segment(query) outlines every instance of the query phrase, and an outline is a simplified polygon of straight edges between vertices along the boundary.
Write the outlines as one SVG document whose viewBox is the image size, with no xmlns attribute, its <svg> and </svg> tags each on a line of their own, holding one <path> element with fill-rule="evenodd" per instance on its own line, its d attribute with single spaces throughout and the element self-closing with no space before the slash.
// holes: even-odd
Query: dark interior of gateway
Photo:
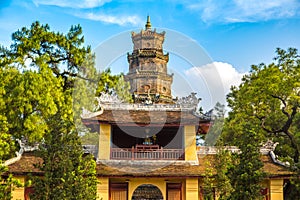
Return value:
<svg viewBox="0 0 300 200">
<path fill-rule="evenodd" d="M 184 145 L 183 127 L 157 127 L 125 126 L 120 126 L 114 125 L 116 126 L 112 126 L 112 148 L 131 148 L 137 145 L 159 145 L 160 148 L 169 149 L 183 149 Z"/>
</svg>

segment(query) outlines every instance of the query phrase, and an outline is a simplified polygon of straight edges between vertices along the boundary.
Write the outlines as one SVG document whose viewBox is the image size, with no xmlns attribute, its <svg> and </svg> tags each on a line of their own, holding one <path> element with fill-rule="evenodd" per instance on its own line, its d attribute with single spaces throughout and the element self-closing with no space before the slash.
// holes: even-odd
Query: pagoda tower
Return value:
<svg viewBox="0 0 300 200">
<path fill-rule="evenodd" d="M 147 21 L 145 25 L 145 30 L 141 30 L 139 33 L 132 32 L 133 51 L 132 53 L 128 53 L 127 58 L 129 65 L 129 71 L 125 78 L 126 81 L 129 81 L 131 88 L 131 92 L 136 103 L 144 103 L 148 104 L 155 103 L 172 103 L 171 85 L 173 80 L 173 75 L 169 75 L 167 72 L 167 64 L 169 60 L 169 54 L 164 54 L 163 49 L 163 44 L 165 36 L 165 32 L 157 33 L 156 29 L 152 29 L 151 26 L 150 18 L 151 17 L 147 16 Z"/>
</svg>

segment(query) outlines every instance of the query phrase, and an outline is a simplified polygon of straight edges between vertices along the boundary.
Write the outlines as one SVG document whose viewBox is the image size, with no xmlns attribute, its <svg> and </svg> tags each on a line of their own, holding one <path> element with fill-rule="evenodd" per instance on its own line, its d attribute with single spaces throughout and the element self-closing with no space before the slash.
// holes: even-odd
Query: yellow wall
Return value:
<svg viewBox="0 0 300 200">
<path fill-rule="evenodd" d="M 12 196 L 13 198 L 11 199 L 16 200 L 24 200 L 25 187 L 24 189 L 24 187 L 20 187 L 18 188 L 14 188 L 14 190 L 12 192 Z M 14 179 L 18 180 L 23 186 L 25 182 L 25 177 L 23 176 L 14 176 Z"/>
<path fill-rule="evenodd" d="M 97 195 L 98 199 L 107 200 L 109 200 L 109 179 L 107 178 L 98 178 L 97 191 Z M 18 187 L 20 188 L 15 188 L 12 192 L 12 200 L 24 200 L 25 188 L 23 187 Z M 18 180 L 23 186 L 25 182 L 25 177 L 21 176 L 14 176 L 14 179 Z"/>
<path fill-rule="evenodd" d="M 111 130 L 111 126 L 108 124 L 100 124 L 100 128 L 99 143 L 99 149 L 98 158 L 101 160 L 106 160 L 110 159 L 110 144 Z"/>
<path fill-rule="evenodd" d="M 270 200 L 283 200 L 283 179 L 270 179 L 270 184 L 269 188 L 270 192 Z"/>
<path fill-rule="evenodd" d="M 186 126 L 184 127 L 185 145 L 185 160 L 188 161 L 195 161 L 197 160 L 196 143 L 196 137 L 195 126 Z"/>
<path fill-rule="evenodd" d="M 97 195 L 98 199 L 107 200 L 109 199 L 109 179 L 107 178 L 98 178 L 97 189 Z"/>
<path fill-rule="evenodd" d="M 151 178 L 147 179 L 141 178 L 138 178 L 134 179 L 129 179 L 128 188 L 128 199 L 132 200 L 132 196 L 134 192 L 140 185 L 147 184 L 151 184 L 159 188 L 162 193 L 164 199 L 166 199 L 166 183 L 165 179 L 159 179 Z"/>
<path fill-rule="evenodd" d="M 199 193 L 198 178 L 188 178 L 186 179 L 185 190 L 186 190 L 185 195 L 185 199 L 188 200 L 197 200 L 199 197 Z"/>
</svg>

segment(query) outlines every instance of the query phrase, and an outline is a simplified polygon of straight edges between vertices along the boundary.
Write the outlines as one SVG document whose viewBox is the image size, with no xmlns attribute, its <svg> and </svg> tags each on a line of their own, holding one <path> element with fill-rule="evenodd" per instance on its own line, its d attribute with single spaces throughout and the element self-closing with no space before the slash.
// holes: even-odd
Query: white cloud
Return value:
<svg viewBox="0 0 300 200">
<path fill-rule="evenodd" d="M 103 23 L 116 24 L 122 26 L 128 25 L 139 26 L 142 24 L 143 24 L 143 22 L 139 17 L 135 15 L 129 16 L 117 16 L 104 14 L 86 13 L 76 15 L 79 17 L 91 20 L 105 22 Z"/>
<path fill-rule="evenodd" d="M 106 3 L 112 1 L 110 0 L 62 0 L 33 0 L 34 4 L 38 6 L 39 5 L 49 5 L 61 7 L 78 8 L 92 8 L 99 7 L 105 4 Z"/>
<path fill-rule="evenodd" d="M 90 9 L 89 10 L 83 10 L 76 12 L 72 12 L 71 14 L 77 17 L 78 17 L 95 21 L 100 21 L 104 23 L 111 24 L 116 24 L 122 26 L 128 25 L 139 26 L 143 24 L 142 20 L 137 16 L 135 15 L 111 15 L 103 13 L 99 13 L 89 12 L 94 8 L 100 7 L 102 6 L 106 3 L 112 1 L 110 0 L 68 0 L 64 1 L 60 0 L 33 0 L 33 1 L 36 6 L 43 5 L 49 5 L 56 6 L 64 8 L 87 9 Z"/>
<path fill-rule="evenodd" d="M 246 1 L 242 0 L 235 0 L 236 5 L 242 13 L 244 13 L 242 17 L 251 19 L 252 18 L 254 20 L 260 18 L 264 20 L 267 20 L 275 18 L 280 18 L 291 17 L 297 14 L 297 11 L 299 7 L 299 3 L 293 0 L 263 0 L 265 1 L 257 0 L 250 0 Z"/>
<path fill-rule="evenodd" d="M 213 0 L 208 1 L 199 1 L 186 4 L 187 8 L 195 11 L 200 13 L 202 20 L 209 23 L 214 22 L 223 22 L 227 23 L 244 22 L 249 22 L 264 21 L 274 19 L 287 18 L 300 15 L 299 11 L 300 5 L 299 1 L 295 0 L 245 0 L 231 0 L 225 1 Z"/>
<path fill-rule="evenodd" d="M 214 106 L 216 102 L 219 102 L 225 104 L 225 100 L 226 96 L 229 92 L 232 85 L 237 86 L 241 83 L 241 79 L 245 73 L 240 73 L 230 64 L 222 62 L 214 62 L 198 67 L 193 67 L 189 69 L 184 72 L 187 77 L 191 83 L 193 83 L 199 88 L 194 88 L 195 91 L 200 91 L 200 97 L 204 98 L 205 107 L 210 108 Z"/>
</svg>

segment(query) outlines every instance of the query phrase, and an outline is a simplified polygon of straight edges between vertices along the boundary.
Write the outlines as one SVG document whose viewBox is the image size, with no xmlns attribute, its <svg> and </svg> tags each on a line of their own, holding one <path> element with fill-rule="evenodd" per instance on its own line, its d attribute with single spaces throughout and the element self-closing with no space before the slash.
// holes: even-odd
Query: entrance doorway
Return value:
<svg viewBox="0 0 300 200">
<path fill-rule="evenodd" d="M 163 200 L 163 196 L 159 188 L 151 184 L 144 184 L 142 185 L 141 185 L 137 188 L 136 189 L 133 194 L 132 199 L 133 200 Z"/>
</svg>

